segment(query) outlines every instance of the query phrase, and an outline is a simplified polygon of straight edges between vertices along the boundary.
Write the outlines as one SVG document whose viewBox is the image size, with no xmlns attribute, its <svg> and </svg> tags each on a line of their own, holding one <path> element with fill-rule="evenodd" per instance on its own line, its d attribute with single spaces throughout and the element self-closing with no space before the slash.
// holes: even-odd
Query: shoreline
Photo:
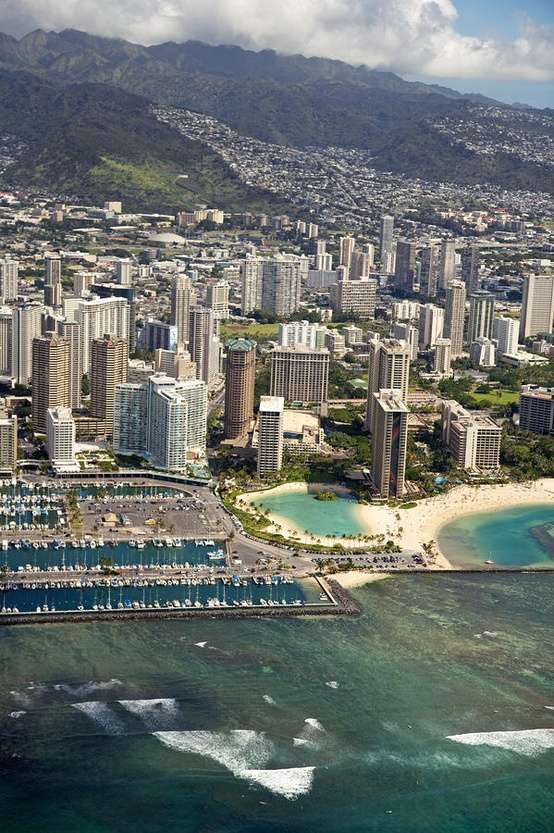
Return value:
<svg viewBox="0 0 554 833">
<path fill-rule="evenodd" d="M 521 483 L 473 485 L 459 485 L 444 494 L 420 500 L 411 509 L 367 504 L 355 504 L 353 508 L 364 530 L 360 535 L 383 536 L 384 540 L 393 540 L 401 549 L 421 552 L 432 544 L 435 562 L 428 570 L 460 569 L 464 568 L 450 562 L 446 554 L 441 550 L 437 539 L 443 527 L 462 517 L 530 505 L 554 505 L 554 478 L 543 478 L 539 480 Z M 270 513 L 271 525 L 266 528 L 269 533 L 287 536 L 297 545 L 318 543 L 323 547 L 332 547 L 340 544 L 353 551 L 363 549 L 375 544 L 375 540 L 331 538 L 324 536 L 307 535 L 288 519 L 275 513 Z M 319 488 L 331 489 L 339 494 L 351 493 L 348 488 L 337 484 L 309 484 L 297 482 L 282 485 L 271 489 L 241 494 L 237 498 L 247 510 L 264 496 L 297 493 L 306 494 L 310 489 Z"/>
</svg>

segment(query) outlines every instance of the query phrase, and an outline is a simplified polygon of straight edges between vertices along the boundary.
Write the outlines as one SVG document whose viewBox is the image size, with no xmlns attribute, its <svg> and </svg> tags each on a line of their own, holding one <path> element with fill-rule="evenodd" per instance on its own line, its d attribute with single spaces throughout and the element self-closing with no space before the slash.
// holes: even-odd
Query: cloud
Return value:
<svg viewBox="0 0 554 833">
<path fill-rule="evenodd" d="M 171 40 L 201 39 L 211 43 L 232 43 L 255 49 L 271 48 L 284 52 L 331 57 L 406 74 L 439 78 L 448 77 L 543 81 L 554 79 L 554 26 L 540 25 L 527 18 L 522 20 L 517 38 L 512 39 L 470 37 L 456 30 L 457 9 L 453 0 L 283 0 L 271 3 L 266 0 L 96 0 L 1 0 L 0 5 L 0 29 L 20 35 L 38 27 L 50 30 L 75 28 L 110 37 L 120 37 L 147 44 Z"/>
</svg>

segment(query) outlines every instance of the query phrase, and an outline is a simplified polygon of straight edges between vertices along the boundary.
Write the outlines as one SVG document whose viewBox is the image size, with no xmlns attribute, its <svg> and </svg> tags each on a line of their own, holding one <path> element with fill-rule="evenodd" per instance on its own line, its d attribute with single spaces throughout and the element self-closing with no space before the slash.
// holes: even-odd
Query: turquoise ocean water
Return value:
<svg viewBox="0 0 554 833">
<path fill-rule="evenodd" d="M 358 617 L 220 621 L 207 620 L 36 626 L 0 629 L 0 826 L 3 833 L 178 833 L 444 833 L 550 833 L 554 828 L 554 717 L 553 658 L 554 573 L 537 575 L 401 575 L 355 591 L 363 613 Z"/>
<path fill-rule="evenodd" d="M 356 515 L 357 500 L 353 497 L 338 495 L 336 500 L 328 502 L 316 500 L 313 493 L 284 493 L 265 496 L 256 502 L 257 506 L 270 512 L 282 516 L 291 522 L 299 529 L 315 535 L 354 535 L 366 532 Z"/>
<path fill-rule="evenodd" d="M 554 536 L 550 553 L 532 534 L 531 529 L 551 524 L 554 526 L 554 504 L 514 507 L 493 513 L 489 512 L 465 516 L 447 525 L 439 532 L 438 541 L 442 550 L 454 564 L 471 567 L 490 559 L 498 566 L 515 567 L 538 567 L 543 568 L 554 567 Z"/>
</svg>

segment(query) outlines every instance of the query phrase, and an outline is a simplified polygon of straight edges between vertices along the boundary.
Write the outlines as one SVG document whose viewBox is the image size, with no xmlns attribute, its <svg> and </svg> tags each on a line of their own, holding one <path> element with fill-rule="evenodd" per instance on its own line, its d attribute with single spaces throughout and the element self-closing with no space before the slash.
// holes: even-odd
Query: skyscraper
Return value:
<svg viewBox="0 0 554 833">
<path fill-rule="evenodd" d="M 286 402 L 297 401 L 321 405 L 328 400 L 328 380 L 330 355 L 328 349 L 311 349 L 307 347 L 284 347 L 273 350 L 271 357 L 271 369 L 270 392 L 271 396 L 283 397 Z"/>
<path fill-rule="evenodd" d="M 550 334 L 553 328 L 554 312 L 554 275 L 528 275 L 524 277 L 522 307 L 520 327 L 520 341 L 532 336 L 540 334 Z"/>
<path fill-rule="evenodd" d="M 77 410 L 81 405 L 81 385 L 82 377 L 81 344 L 80 325 L 74 321 L 63 321 L 58 323 L 58 334 L 68 342 L 70 347 L 70 376 L 69 380 L 70 394 L 70 407 Z"/>
<path fill-rule="evenodd" d="M 355 238 L 351 237 L 341 237 L 339 240 L 339 265 L 345 266 L 349 270 L 350 270 L 355 243 Z"/>
<path fill-rule="evenodd" d="M 187 345 L 189 341 L 189 314 L 190 308 L 196 303 L 196 293 L 192 286 L 190 278 L 183 274 L 178 274 L 173 278 L 171 301 L 171 323 L 177 327 L 177 342 Z"/>
<path fill-rule="evenodd" d="M 467 341 L 470 344 L 480 338 L 490 339 L 492 335 L 492 325 L 494 314 L 494 308 L 495 300 L 493 294 L 479 289 L 470 296 L 470 304 L 468 328 Z"/>
<path fill-rule="evenodd" d="M 229 283 L 225 280 L 220 280 L 215 283 L 209 284 L 207 289 L 206 304 L 212 311 L 215 320 L 225 321 L 229 316 Z"/>
<path fill-rule="evenodd" d="M 383 389 L 373 394 L 374 407 L 373 450 L 371 472 L 373 484 L 381 497 L 386 499 L 403 497 L 405 490 L 405 474 L 406 464 L 409 409 L 398 391 L 393 389 Z"/>
<path fill-rule="evenodd" d="M 381 268 L 383 271 L 388 273 L 392 272 L 393 250 L 394 217 L 390 215 L 384 215 L 381 217 L 380 236 L 380 248 L 379 252 Z"/>
<path fill-rule="evenodd" d="M 515 319 L 503 316 L 496 316 L 493 320 L 493 337 L 497 342 L 497 350 L 500 355 L 517 355 L 518 341 L 519 321 Z"/>
<path fill-rule="evenodd" d="M 77 310 L 75 314 L 75 319 L 80 325 L 82 370 L 83 374 L 88 374 L 90 369 L 91 350 L 92 342 L 96 339 L 103 339 L 106 335 L 125 340 L 129 344 L 130 318 L 130 306 L 127 299 L 113 296 L 102 298 L 94 297 L 89 300 L 79 300 Z"/>
<path fill-rule="evenodd" d="M 214 333 L 214 315 L 212 310 L 205 307 L 197 306 L 190 308 L 189 317 L 189 351 L 192 359 L 196 364 L 198 378 L 209 384 L 211 380 L 211 374 L 214 369 L 211 353 L 218 346 L 213 342 L 219 342 Z"/>
<path fill-rule="evenodd" d="M 18 298 L 18 283 L 19 263 L 16 259 L 6 258 L 0 261 L 0 303 L 13 303 Z"/>
<path fill-rule="evenodd" d="M 225 383 L 225 399 L 224 430 L 226 439 L 237 439 L 243 437 L 249 432 L 254 416 L 254 395 L 256 360 L 256 341 L 244 338 L 234 338 L 227 342 L 227 353 Z"/>
<path fill-rule="evenodd" d="M 389 339 L 378 340 L 372 339 L 368 345 L 369 358 L 368 391 L 366 411 L 366 426 L 371 434 L 373 432 L 375 400 L 374 394 L 378 394 L 380 390 L 388 390 L 393 389 L 400 398 L 405 401 L 407 397 L 409 378 L 411 347 L 404 341 Z"/>
<path fill-rule="evenodd" d="M 456 258 L 455 241 L 452 239 L 446 239 L 441 242 L 439 269 L 439 287 L 445 291 L 449 285 L 456 277 Z"/>
<path fill-rule="evenodd" d="M 116 281 L 122 285 L 127 286 L 132 286 L 132 260 L 128 258 L 126 259 L 117 259 L 115 267 L 115 273 Z"/>
<path fill-rule="evenodd" d="M 91 373 L 91 393 L 90 412 L 91 416 L 104 423 L 106 435 L 111 435 L 113 428 L 114 400 L 116 386 L 127 382 L 128 366 L 128 345 L 126 340 L 108 335 L 101 339 L 94 340 L 92 344 Z"/>
<path fill-rule="evenodd" d="M 283 423 L 284 401 L 283 397 L 262 396 L 260 401 L 258 431 L 257 473 L 261 478 L 269 473 L 277 472 L 282 468 L 283 452 Z"/>
<path fill-rule="evenodd" d="M 347 280 L 341 280 L 330 286 L 330 299 L 332 308 L 334 312 L 351 316 L 358 319 L 369 320 L 374 319 L 377 293 L 377 281 L 370 278 L 364 278 L 353 281 Z"/>
<path fill-rule="evenodd" d="M 429 303 L 421 306 L 419 317 L 419 344 L 422 349 L 427 349 L 434 346 L 438 338 L 442 337 L 444 326 L 444 309 L 435 305 Z"/>
<path fill-rule="evenodd" d="M 142 455 L 146 453 L 147 447 L 147 388 L 146 384 L 127 383 L 116 386 L 114 394 L 113 427 L 113 449 L 115 454 L 128 455 Z"/>
<path fill-rule="evenodd" d="M 519 423 L 519 428 L 537 434 L 554 436 L 554 388 L 546 388 L 534 385 L 523 385 L 520 392 L 519 413 L 520 418 Z"/>
<path fill-rule="evenodd" d="M 62 265 L 61 256 L 57 254 L 47 254 L 45 257 L 45 272 L 44 295 L 44 301 L 46 306 L 57 307 L 62 305 Z"/>
<path fill-rule="evenodd" d="M 451 355 L 452 359 L 458 358 L 463 352 L 465 314 L 466 292 L 465 285 L 460 281 L 452 281 L 446 290 L 446 298 L 443 335 L 451 340 Z"/>
<path fill-rule="evenodd" d="M 300 260 L 285 257 L 264 262 L 263 267 L 262 308 L 272 313 L 278 318 L 287 318 L 300 308 L 301 283 Z"/>
<path fill-rule="evenodd" d="M 17 384 L 26 386 L 30 383 L 32 375 L 32 347 L 33 339 L 41 335 L 43 307 L 38 304 L 24 304 L 13 309 L 12 318 L 12 349 L 11 354 L 12 374 Z"/>
<path fill-rule="evenodd" d="M 70 471 L 79 470 L 75 457 L 76 426 L 70 408 L 58 406 L 47 410 L 46 421 L 47 447 L 48 455 L 54 469 L 58 471 Z"/>
<path fill-rule="evenodd" d="M 414 290 L 416 279 L 416 243 L 402 240 L 397 242 L 396 251 L 395 273 L 394 282 L 396 289 L 411 292 Z"/>
<path fill-rule="evenodd" d="M 12 374 L 12 338 L 13 316 L 11 307 L 0 307 L 0 376 L 9 378 Z"/>
<path fill-rule="evenodd" d="M 48 409 L 60 406 L 65 407 L 70 407 L 70 393 L 69 389 L 70 369 L 70 350 L 69 343 L 57 335 L 53 334 L 48 336 L 35 338 L 32 343 L 32 427 L 35 432 L 46 433 L 47 424 L 46 419 Z"/>
<path fill-rule="evenodd" d="M 17 467 L 18 422 L 16 415 L 10 416 L 5 406 L 5 400 L 0 400 L 0 470 L 5 471 L 15 472 Z"/>
<path fill-rule="evenodd" d="M 480 251 L 477 246 L 468 246 L 461 251 L 461 261 L 462 279 L 466 286 L 466 292 L 470 294 L 479 290 L 479 283 Z"/>
<path fill-rule="evenodd" d="M 242 291 L 242 297 L 241 310 L 243 315 L 247 315 L 253 311 L 262 309 L 263 267 L 264 262 L 261 258 L 253 257 L 248 257 L 241 263 L 240 268 Z"/>
<path fill-rule="evenodd" d="M 439 276 L 439 256 L 437 246 L 433 243 L 422 250 L 420 259 L 421 267 L 421 277 L 420 294 L 425 297 L 432 298 L 437 296 Z"/>
<path fill-rule="evenodd" d="M 451 372 L 451 344 L 450 339 L 441 338 L 437 338 L 435 342 L 433 362 L 433 371 L 442 376 L 448 376 Z"/>
</svg>

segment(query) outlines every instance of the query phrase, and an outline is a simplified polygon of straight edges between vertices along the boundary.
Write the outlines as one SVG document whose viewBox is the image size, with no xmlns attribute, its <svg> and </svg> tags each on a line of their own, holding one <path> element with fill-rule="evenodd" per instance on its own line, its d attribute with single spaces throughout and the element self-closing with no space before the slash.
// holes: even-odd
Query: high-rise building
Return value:
<svg viewBox="0 0 554 833">
<path fill-rule="evenodd" d="M 18 296 L 18 285 L 19 263 L 17 260 L 8 258 L 0 260 L 0 303 L 5 304 L 15 302 Z"/>
<path fill-rule="evenodd" d="M 5 402 L 0 402 L 0 470 L 3 471 L 15 472 L 17 467 L 18 420 L 15 415 L 10 416 L 5 406 Z"/>
<path fill-rule="evenodd" d="M 422 296 L 432 298 L 437 295 L 439 280 L 439 268 L 440 264 L 439 257 L 439 253 L 436 244 L 431 243 L 421 251 L 420 260 L 420 292 Z"/>
<path fill-rule="evenodd" d="M 74 471 L 79 470 L 75 455 L 76 426 L 70 408 L 58 406 L 47 410 L 46 420 L 47 452 L 53 468 L 57 471 Z"/>
<path fill-rule="evenodd" d="M 128 371 L 128 345 L 126 340 L 107 335 L 102 339 L 95 339 L 92 344 L 91 371 L 91 389 L 90 412 L 91 416 L 104 423 L 106 435 L 111 435 L 113 428 L 114 400 L 116 386 L 126 382 Z"/>
<path fill-rule="evenodd" d="M 158 349 L 169 350 L 175 349 L 177 342 L 177 330 L 176 326 L 157 320 L 147 320 L 140 331 L 139 340 L 140 347 L 151 352 Z"/>
<path fill-rule="evenodd" d="M 481 338 L 491 339 L 492 334 L 492 324 L 494 316 L 494 310 L 495 300 L 493 294 L 480 289 L 470 296 L 470 306 L 467 339 L 469 345 Z"/>
<path fill-rule="evenodd" d="M 61 321 L 58 325 L 58 334 L 69 343 L 70 349 L 70 376 L 69 380 L 70 398 L 70 407 L 77 410 L 81 405 L 81 387 L 82 377 L 81 344 L 80 325 L 74 321 Z"/>
<path fill-rule="evenodd" d="M 355 243 L 355 238 L 347 236 L 349 237 L 341 237 L 339 240 L 339 265 L 345 266 L 350 271 L 352 260 L 352 255 L 354 251 Z"/>
<path fill-rule="evenodd" d="M 519 406 L 519 428 L 537 434 L 554 436 L 554 388 L 546 388 L 534 385 L 525 385 L 521 387 Z"/>
<path fill-rule="evenodd" d="M 326 252 L 326 240 L 318 240 L 316 243 L 316 248 L 314 266 L 315 271 L 322 272 L 327 272 L 332 270 L 332 256 Z"/>
<path fill-rule="evenodd" d="M 0 377 L 11 377 L 12 373 L 12 341 L 13 313 L 11 307 L 4 306 L 0 308 Z"/>
<path fill-rule="evenodd" d="M 22 304 L 14 308 L 12 316 L 12 349 L 11 354 L 12 370 L 11 374 L 17 384 L 26 386 L 30 383 L 32 375 L 32 346 L 34 338 L 39 337 L 42 331 L 42 319 L 43 307 L 39 304 Z"/>
<path fill-rule="evenodd" d="M 73 282 L 73 291 L 74 295 L 80 298 L 89 294 L 90 287 L 94 283 L 95 275 L 92 273 L 85 271 L 79 271 L 74 275 Z"/>
<path fill-rule="evenodd" d="M 405 479 L 409 410 L 399 391 L 392 389 L 383 389 L 373 394 L 374 405 L 373 409 L 374 415 L 373 446 L 371 473 L 373 483 L 380 496 L 385 499 L 402 497 L 405 492 Z"/>
<path fill-rule="evenodd" d="M 80 324 L 81 342 L 82 370 L 84 374 L 88 374 L 90 369 L 91 349 L 93 341 L 107 336 L 123 339 L 129 343 L 129 304 L 126 299 L 113 296 L 103 298 L 94 297 L 89 300 L 79 300 L 75 320 Z"/>
<path fill-rule="evenodd" d="M 243 437 L 250 431 L 254 416 L 254 396 L 256 361 L 256 342 L 252 340 L 243 338 L 234 338 L 227 342 L 227 352 L 225 382 L 225 397 L 224 430 L 226 439 L 237 439 Z"/>
<path fill-rule="evenodd" d="M 282 347 L 289 347 L 304 346 L 314 348 L 324 346 L 324 339 L 326 328 L 318 324 L 314 324 L 307 321 L 295 321 L 288 323 L 280 323 L 278 329 L 277 344 Z"/>
<path fill-rule="evenodd" d="M 394 217 L 390 215 L 384 215 L 381 217 L 380 236 L 380 248 L 379 252 L 381 269 L 385 272 L 389 273 L 393 271 L 393 255 L 394 251 L 393 246 Z"/>
<path fill-rule="evenodd" d="M 214 377 L 220 372 L 221 364 L 221 343 L 215 332 L 215 324 L 213 310 L 203 307 L 191 307 L 189 315 L 189 350 L 192 360 L 196 363 L 197 377 L 209 385 Z"/>
<path fill-rule="evenodd" d="M 497 350 L 500 355 L 509 355 L 513 356 L 517 355 L 518 343 L 519 321 L 515 319 L 504 316 L 496 316 L 493 320 L 492 336 L 497 343 Z"/>
<path fill-rule="evenodd" d="M 248 257 L 241 263 L 240 268 L 242 291 L 242 297 L 241 310 L 243 315 L 247 315 L 253 311 L 262 309 L 263 267 L 264 262 L 261 258 L 253 257 Z"/>
<path fill-rule="evenodd" d="M 155 351 L 154 362 L 155 372 L 163 374 L 174 378 L 178 381 L 187 381 L 197 378 L 197 370 L 195 362 L 191 358 L 190 353 L 182 345 L 178 345 L 175 352 L 167 350 L 159 349 Z"/>
<path fill-rule="evenodd" d="M 105 283 L 99 284 L 95 283 L 91 285 L 91 293 L 101 299 L 122 299 L 128 302 L 128 315 L 127 332 L 120 336 L 128 340 L 130 353 L 134 351 L 136 347 L 136 322 L 138 302 L 137 301 L 137 291 L 135 287 L 122 285 L 114 283 Z"/>
<path fill-rule="evenodd" d="M 553 328 L 554 314 L 554 275 L 528 275 L 524 277 L 523 290 L 523 295 L 519 337 L 521 341 L 539 334 L 550 334 Z"/>
<path fill-rule="evenodd" d="M 446 290 L 446 296 L 443 335 L 451 340 L 451 353 L 452 359 L 456 359 L 463 354 L 464 334 L 466 291 L 464 283 L 460 281 L 452 281 Z"/>
<path fill-rule="evenodd" d="M 446 290 L 450 284 L 456 277 L 456 258 L 455 241 L 451 239 L 446 239 L 441 242 L 439 262 L 439 288 Z"/>
<path fill-rule="evenodd" d="M 410 292 L 414 291 L 416 283 L 416 242 L 401 240 L 397 242 L 395 268 L 394 284 L 396 289 Z"/>
<path fill-rule="evenodd" d="M 283 423 L 284 399 L 281 397 L 261 396 L 259 411 L 258 434 L 257 468 L 258 476 L 263 477 L 270 473 L 281 471 L 283 457 Z"/>
<path fill-rule="evenodd" d="M 375 400 L 374 394 L 378 394 L 380 390 L 395 390 L 402 400 L 406 402 L 409 382 L 410 358 L 410 347 L 406 342 L 393 339 L 378 340 L 374 339 L 368 343 L 368 365 L 369 369 L 368 378 L 368 391 L 366 413 L 366 426 L 371 434 L 373 432 Z"/>
<path fill-rule="evenodd" d="M 230 288 L 229 283 L 225 280 L 220 280 L 215 283 L 209 284 L 207 290 L 206 302 L 208 307 L 212 310 L 214 319 L 219 321 L 223 321 L 229 318 L 229 294 Z"/>
<path fill-rule="evenodd" d="M 192 286 L 191 279 L 187 276 L 183 274 L 178 274 L 173 278 L 171 301 L 171 323 L 177 327 L 177 342 L 187 345 L 189 340 L 189 313 L 190 309 L 196 302 L 196 293 Z"/>
<path fill-rule="evenodd" d="M 393 321 L 410 321 L 419 319 L 421 305 L 419 302 L 403 299 L 404 300 L 394 302 L 392 306 L 393 314 Z"/>
<path fill-rule="evenodd" d="M 442 337 L 444 326 L 444 309 L 435 305 L 429 303 L 421 306 L 419 317 L 419 344 L 422 349 L 428 349 L 433 347 L 438 339 Z"/>
<path fill-rule="evenodd" d="M 45 254 L 45 285 L 51 286 L 58 283 L 61 283 L 62 275 L 62 265 L 61 256 L 58 254 Z"/>
<path fill-rule="evenodd" d="M 488 368 L 494 367 L 496 363 L 496 354 L 495 347 L 492 341 L 485 337 L 480 337 L 471 343 L 469 350 L 470 360 L 474 367 L 479 368 L 483 367 Z"/>
<path fill-rule="evenodd" d="M 114 397 L 113 422 L 113 447 L 114 453 L 129 456 L 134 454 L 141 456 L 147 452 L 147 384 L 127 383 L 116 386 Z"/>
<path fill-rule="evenodd" d="M 352 254 L 350 270 L 350 280 L 357 280 L 369 277 L 373 264 L 373 252 L 365 250 L 361 251 L 355 249 Z"/>
<path fill-rule="evenodd" d="M 392 338 L 398 340 L 404 341 L 410 346 L 410 359 L 413 361 L 417 360 L 419 335 L 418 328 L 406 322 L 396 322 L 392 328 Z"/>
<path fill-rule="evenodd" d="M 133 264 L 132 260 L 127 258 L 128 259 L 117 259 L 115 266 L 115 276 L 118 283 L 125 286 L 132 286 L 132 274 Z"/>
<path fill-rule="evenodd" d="M 435 340 L 433 362 L 433 372 L 442 376 L 449 376 L 451 373 L 451 344 L 450 339 L 442 338 L 438 338 Z"/>
<path fill-rule="evenodd" d="M 330 291 L 331 306 L 334 312 L 363 320 L 370 320 L 374 318 L 375 312 L 377 288 L 377 281 L 373 279 L 363 278 L 354 281 L 340 280 L 331 286 Z"/>
<path fill-rule="evenodd" d="M 327 349 L 312 349 L 305 347 L 277 348 L 271 353 L 271 369 L 270 392 L 271 396 L 283 397 L 286 402 L 294 402 L 313 403 L 321 406 L 328 399 L 328 382 L 330 354 Z"/>
<path fill-rule="evenodd" d="M 67 341 L 54 333 L 48 336 L 35 338 L 32 343 L 32 427 L 35 432 L 45 433 L 47 425 L 46 416 L 49 408 L 64 407 L 70 407 L 70 392 L 69 388 L 70 370 L 70 347 Z"/>
<path fill-rule="evenodd" d="M 466 292 L 470 294 L 478 291 L 480 282 L 479 278 L 480 258 L 480 251 L 478 246 L 470 246 L 463 249 L 461 253 L 461 269 L 462 279 L 466 286 Z"/>
<path fill-rule="evenodd" d="M 283 258 L 263 262 L 262 308 L 272 313 L 278 318 L 287 318 L 300 308 L 301 286 L 301 265 L 299 259 Z"/>
<path fill-rule="evenodd" d="M 442 441 L 449 449 L 459 466 L 465 470 L 486 470 L 499 468 L 502 428 L 498 425 L 488 416 L 478 413 L 471 413 L 454 400 L 444 400 L 442 404 Z"/>
</svg>

